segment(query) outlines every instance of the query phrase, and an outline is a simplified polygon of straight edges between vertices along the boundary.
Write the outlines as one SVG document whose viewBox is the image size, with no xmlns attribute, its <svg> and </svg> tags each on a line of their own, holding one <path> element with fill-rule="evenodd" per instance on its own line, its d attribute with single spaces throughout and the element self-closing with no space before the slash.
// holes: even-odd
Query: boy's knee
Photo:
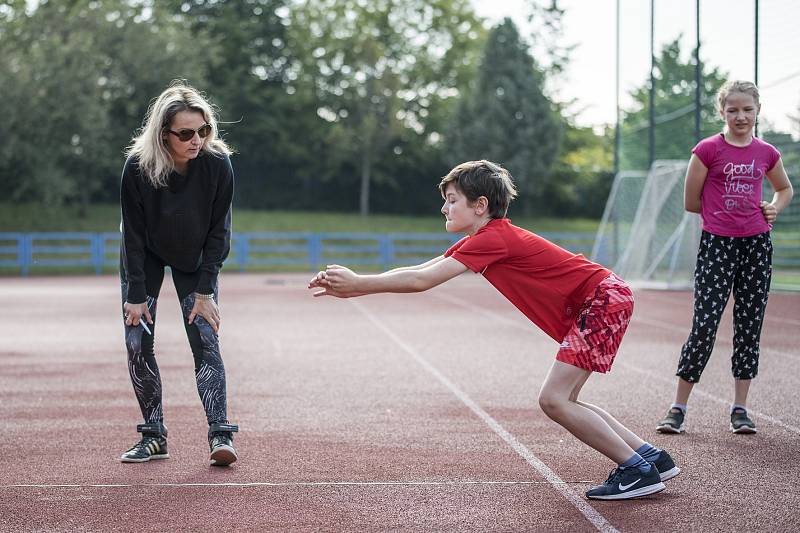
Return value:
<svg viewBox="0 0 800 533">
<path fill-rule="evenodd" d="M 538 401 L 539 405 L 543 412 L 552 418 L 557 415 L 559 411 L 563 408 L 564 402 L 569 401 L 565 398 L 544 389 L 539 392 Z"/>
</svg>

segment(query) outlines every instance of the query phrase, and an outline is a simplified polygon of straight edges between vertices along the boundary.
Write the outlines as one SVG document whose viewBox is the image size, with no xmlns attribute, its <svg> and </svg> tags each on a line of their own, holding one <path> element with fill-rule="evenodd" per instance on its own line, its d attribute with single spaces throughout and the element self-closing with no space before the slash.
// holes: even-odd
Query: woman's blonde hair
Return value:
<svg viewBox="0 0 800 533">
<path fill-rule="evenodd" d="M 156 188 L 167 186 L 169 174 L 174 170 L 174 162 L 167 148 L 164 138 L 165 130 L 169 128 L 175 115 L 182 111 L 194 111 L 202 114 L 206 123 L 212 126 L 210 134 L 203 139 L 201 150 L 217 155 L 227 155 L 233 152 L 224 141 L 217 137 L 217 120 L 213 108 L 199 92 L 182 80 L 174 80 L 150 105 L 145 115 L 142 127 L 138 135 L 134 136 L 130 145 L 124 153 L 129 157 L 133 156 L 137 158 L 139 167 L 148 181 Z"/>
</svg>

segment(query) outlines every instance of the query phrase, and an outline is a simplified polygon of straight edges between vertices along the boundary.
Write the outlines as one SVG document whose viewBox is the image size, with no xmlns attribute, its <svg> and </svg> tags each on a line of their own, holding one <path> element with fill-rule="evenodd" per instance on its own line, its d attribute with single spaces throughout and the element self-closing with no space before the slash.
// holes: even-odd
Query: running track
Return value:
<svg viewBox="0 0 800 533">
<path fill-rule="evenodd" d="M 800 312 L 800 295 L 772 293 L 763 334 L 761 372 L 751 391 L 751 409 L 760 430 L 756 436 L 732 435 L 728 430 L 728 407 L 734 386 L 730 374 L 730 308 L 726 314 L 712 359 L 692 398 L 685 436 L 661 436 L 653 428 L 673 398 L 675 361 L 692 319 L 690 293 L 638 291 L 634 319 L 611 374 L 590 378 L 582 398 L 602 405 L 646 439 L 669 450 L 684 471 L 659 495 L 627 502 L 589 502 L 582 492 L 604 479 L 613 465 L 547 419 L 536 404 L 537 394 L 557 347 L 478 276 L 468 274 L 424 294 L 371 296 L 353 300 L 314 299 L 304 287 L 310 275 L 225 275 L 222 279 L 222 347 L 228 373 L 230 418 L 242 428 L 235 441 L 241 460 L 229 469 L 208 468 L 204 417 L 194 386 L 192 363 L 171 281 L 166 281 L 160 298 L 157 349 L 164 386 L 171 459 L 136 465 L 118 463 L 117 456 L 134 442 L 139 414 L 127 374 L 118 299 L 118 281 L 115 277 L 0 278 L 0 399 L 5 412 L 0 443 L 0 531 L 159 531 L 235 530 L 316 531 L 800 531 L 800 470 L 796 456 L 800 440 Z"/>
</svg>

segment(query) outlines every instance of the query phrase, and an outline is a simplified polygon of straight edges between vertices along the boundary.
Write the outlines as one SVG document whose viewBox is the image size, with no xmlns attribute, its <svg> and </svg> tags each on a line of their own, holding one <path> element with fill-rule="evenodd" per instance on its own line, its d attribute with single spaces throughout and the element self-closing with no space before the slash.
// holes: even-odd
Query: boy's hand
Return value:
<svg viewBox="0 0 800 533">
<path fill-rule="evenodd" d="M 320 271 L 311 279 L 308 285 L 309 289 L 313 288 L 326 286 L 326 271 Z"/>
<path fill-rule="evenodd" d="M 760 206 L 764 217 L 767 223 L 772 224 L 776 220 L 777 216 L 777 211 L 776 207 L 772 204 L 766 201 L 761 201 Z"/>
<path fill-rule="evenodd" d="M 338 265 L 328 265 L 325 271 L 321 271 L 312 280 L 309 284 L 309 288 L 320 287 L 324 289 L 313 294 L 314 297 L 325 296 L 333 296 L 341 298 L 346 298 L 363 295 L 365 293 L 357 291 L 357 283 L 358 275 L 348 268 Z"/>
</svg>

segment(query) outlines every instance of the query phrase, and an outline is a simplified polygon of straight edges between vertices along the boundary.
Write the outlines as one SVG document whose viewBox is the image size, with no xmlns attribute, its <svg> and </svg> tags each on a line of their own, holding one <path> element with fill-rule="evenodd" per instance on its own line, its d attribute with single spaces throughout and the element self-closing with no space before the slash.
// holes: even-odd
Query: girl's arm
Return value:
<svg viewBox="0 0 800 533">
<path fill-rule="evenodd" d="M 767 178 L 775 191 L 771 202 L 761 201 L 761 208 L 765 218 L 768 223 L 773 223 L 779 214 L 790 202 L 793 196 L 793 188 L 783 165 L 782 159 L 778 159 L 778 161 L 771 170 L 767 172 Z"/>
<path fill-rule="evenodd" d="M 700 213 L 702 209 L 701 197 L 703 186 L 707 176 L 708 169 L 697 156 L 693 153 L 688 166 L 685 180 L 684 201 L 685 210 L 694 213 Z"/>
<path fill-rule="evenodd" d="M 466 271 L 468 267 L 450 257 L 430 261 L 422 265 L 417 269 L 397 269 L 375 275 L 360 275 L 347 268 L 337 265 L 330 265 L 322 277 L 318 276 L 310 286 L 323 287 L 322 291 L 317 292 L 313 296 L 323 296 L 327 295 L 344 298 L 384 292 L 395 293 L 421 292 L 434 287 Z"/>
</svg>

